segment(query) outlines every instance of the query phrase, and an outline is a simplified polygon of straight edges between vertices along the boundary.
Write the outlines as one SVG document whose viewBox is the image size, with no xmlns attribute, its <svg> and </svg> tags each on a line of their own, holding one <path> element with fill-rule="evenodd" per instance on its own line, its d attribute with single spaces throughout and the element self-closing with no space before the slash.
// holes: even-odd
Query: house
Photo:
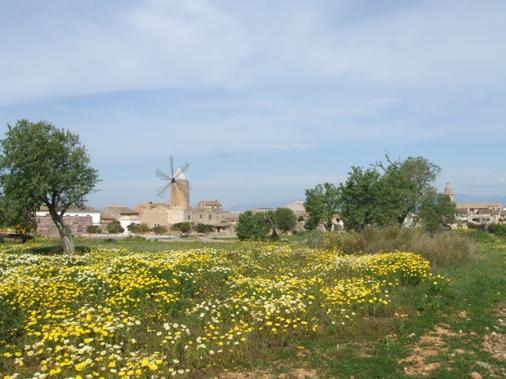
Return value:
<svg viewBox="0 0 506 379">
<path fill-rule="evenodd" d="M 107 207 L 101 210 L 102 227 L 106 228 L 108 224 L 114 220 L 117 220 L 121 225 L 124 230 L 123 234 L 129 234 L 128 226 L 132 224 L 137 224 L 141 223 L 141 219 L 138 212 L 130 208 L 118 205 Z"/>
<path fill-rule="evenodd" d="M 457 204 L 457 213 L 456 217 L 458 221 L 476 225 L 486 225 L 499 223 L 501 219 L 501 215 L 503 211 L 503 207 L 501 203 L 493 202 L 487 203 L 463 203 Z"/>
<path fill-rule="evenodd" d="M 99 211 L 93 208 L 85 206 L 86 207 L 80 207 L 70 206 L 64 214 L 64 222 L 70 229 L 74 236 L 80 236 L 85 233 L 87 233 L 87 228 L 90 226 L 99 226 L 101 223 L 101 215 Z M 53 222 L 48 209 L 46 206 L 42 206 L 36 213 L 37 234 L 47 237 L 60 237 L 57 229 Z"/>
</svg>

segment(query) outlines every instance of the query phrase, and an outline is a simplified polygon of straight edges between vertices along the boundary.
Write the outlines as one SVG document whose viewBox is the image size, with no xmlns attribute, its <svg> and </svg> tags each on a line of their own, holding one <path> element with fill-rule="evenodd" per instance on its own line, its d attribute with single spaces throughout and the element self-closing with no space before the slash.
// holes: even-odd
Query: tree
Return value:
<svg viewBox="0 0 506 379">
<path fill-rule="evenodd" d="M 453 223 L 455 219 L 456 205 L 447 195 L 437 193 L 433 188 L 432 190 L 427 192 L 422 199 L 420 208 L 418 212 L 418 217 L 425 229 L 430 232 L 434 232 L 441 228 Z"/>
<path fill-rule="evenodd" d="M 171 228 L 172 230 L 181 232 L 186 234 L 190 232 L 192 228 L 192 223 L 190 222 L 179 222 L 181 223 L 176 223 L 171 226 Z"/>
<path fill-rule="evenodd" d="M 341 215 L 345 228 L 349 230 L 361 230 L 367 225 L 376 224 L 381 217 L 381 210 L 379 206 L 382 202 L 378 199 L 378 195 L 380 188 L 380 175 L 375 169 L 363 169 L 359 167 L 352 167 L 352 168 L 345 183 L 342 183 L 339 187 L 341 210 Z"/>
<path fill-rule="evenodd" d="M 386 164 L 382 162 L 376 163 L 376 167 L 382 170 L 383 174 L 381 178 L 380 199 L 382 203 L 382 215 L 385 224 L 390 224 L 397 223 L 401 226 L 409 214 L 414 213 L 418 210 L 425 195 L 433 190 L 432 184 L 435 180 L 441 171 L 439 167 L 426 159 L 422 157 L 409 157 L 403 161 L 400 160 L 394 161 L 386 154 Z"/>
<path fill-rule="evenodd" d="M 239 217 L 238 222 L 236 229 L 236 233 L 240 241 L 245 240 L 263 241 L 267 240 L 268 235 L 271 228 L 267 220 L 265 214 L 259 213 L 254 214 L 250 211 L 246 211 L 248 212 L 241 213 Z"/>
<path fill-rule="evenodd" d="M 205 234 L 213 232 L 215 229 L 216 228 L 212 225 L 200 223 L 198 223 L 195 227 L 195 231 L 198 233 L 203 233 Z"/>
<path fill-rule="evenodd" d="M 46 206 L 61 238 L 64 251 L 69 252 L 74 252 L 74 246 L 70 230 L 64 220 L 65 213 L 70 206 L 83 207 L 87 196 L 95 187 L 98 181 L 97 171 L 90 166 L 90 159 L 85 148 L 81 143 L 77 135 L 62 129 L 58 129 L 50 123 L 44 121 L 33 123 L 26 120 L 20 120 L 13 126 L 8 125 L 5 139 L 0 142 L 0 186 L 6 198 L 10 201 L 19 204 L 23 204 L 20 211 L 34 214 L 42 205 Z"/>
<path fill-rule="evenodd" d="M 124 228 L 122 227 L 120 222 L 117 220 L 113 220 L 107 225 L 107 229 L 108 233 L 113 234 L 119 234 L 124 232 Z"/>
<path fill-rule="evenodd" d="M 0 227 L 9 228 L 14 228 L 17 233 L 26 234 L 36 228 L 35 214 L 34 210 L 25 203 L 17 199 L 8 198 L 4 193 L 0 197 Z"/>
<path fill-rule="evenodd" d="M 305 190 L 306 194 L 305 208 L 309 215 L 305 225 L 307 229 L 312 230 L 316 228 L 319 224 L 323 222 L 326 229 L 330 231 L 332 228 L 332 220 L 335 214 L 339 212 L 340 198 L 340 194 L 338 188 L 334 185 L 330 183 L 324 183 L 323 185 L 319 184 L 313 188 Z"/>
<path fill-rule="evenodd" d="M 127 226 L 127 230 L 131 233 L 136 233 L 141 234 L 149 232 L 150 228 L 149 227 L 146 223 L 132 223 Z"/>
<path fill-rule="evenodd" d="M 276 227 L 283 231 L 285 233 L 294 229 L 296 225 L 297 221 L 295 213 L 291 209 L 287 208 L 277 208 L 272 213 L 272 219 Z"/>
</svg>

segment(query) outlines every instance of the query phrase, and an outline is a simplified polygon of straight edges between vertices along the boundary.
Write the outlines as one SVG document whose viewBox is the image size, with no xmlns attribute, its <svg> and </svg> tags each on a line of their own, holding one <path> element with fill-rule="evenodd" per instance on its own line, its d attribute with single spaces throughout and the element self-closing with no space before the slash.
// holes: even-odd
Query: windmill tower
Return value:
<svg viewBox="0 0 506 379">
<path fill-rule="evenodd" d="M 444 191 L 444 195 L 447 195 L 453 203 L 454 201 L 455 203 L 455 193 L 453 189 L 451 184 L 448 182 L 445 187 Z"/>
<path fill-rule="evenodd" d="M 170 158 L 170 165 L 171 173 L 169 176 L 157 168 L 156 175 L 162 180 L 167 182 L 158 193 L 158 197 L 162 195 L 170 188 L 170 205 L 171 209 L 179 209 L 186 210 L 190 208 L 190 188 L 189 181 L 184 173 L 189 167 L 189 163 L 186 163 L 175 171 L 174 168 L 174 160 L 172 155 Z"/>
</svg>

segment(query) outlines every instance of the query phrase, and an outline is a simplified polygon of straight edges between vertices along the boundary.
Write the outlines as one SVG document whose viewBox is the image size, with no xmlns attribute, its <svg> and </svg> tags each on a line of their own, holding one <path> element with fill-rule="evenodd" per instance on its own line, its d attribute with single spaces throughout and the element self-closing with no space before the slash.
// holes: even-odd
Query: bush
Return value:
<svg viewBox="0 0 506 379">
<path fill-rule="evenodd" d="M 101 227 L 98 225 L 91 225 L 87 227 L 86 232 L 92 234 L 98 234 L 102 232 Z"/>
<path fill-rule="evenodd" d="M 335 232 L 323 233 L 322 237 L 313 237 L 308 239 L 308 245 L 311 240 L 312 246 L 326 249 L 337 248 L 347 253 L 356 254 L 364 254 L 391 251 L 402 251 L 419 253 L 431 262 L 433 266 L 451 265 L 473 256 L 475 249 L 475 243 L 471 237 L 458 232 L 447 231 L 430 234 L 419 229 L 390 226 L 392 227 L 379 228 L 369 227 L 360 232 Z"/>
<path fill-rule="evenodd" d="M 195 227 L 195 231 L 198 233 L 206 233 L 206 234 L 214 231 L 215 227 L 212 225 L 198 223 Z"/>
<path fill-rule="evenodd" d="M 115 220 L 113 220 L 107 225 L 107 229 L 108 233 L 113 234 L 123 233 L 124 232 L 124 228 L 121 225 L 119 221 Z"/>
<path fill-rule="evenodd" d="M 246 240 L 263 241 L 267 240 L 270 230 L 271 229 L 266 219 L 264 214 L 260 213 L 253 214 L 251 211 L 248 211 L 240 214 L 236 230 L 237 237 L 241 240 Z"/>
<path fill-rule="evenodd" d="M 132 233 L 135 233 L 140 234 L 149 232 L 150 230 L 149 226 L 147 224 L 143 223 L 139 224 L 133 223 L 129 225 L 128 225 L 127 229 Z"/>
<path fill-rule="evenodd" d="M 489 227 L 488 231 L 500 237 L 506 237 L 506 225 L 504 224 L 491 224 Z"/>
<path fill-rule="evenodd" d="M 192 229 L 192 223 L 190 222 L 179 222 L 181 223 L 176 223 L 171 226 L 171 229 L 175 231 L 178 231 L 182 233 L 189 233 Z"/>
<path fill-rule="evenodd" d="M 164 234 L 168 232 L 168 230 L 166 226 L 164 226 L 156 225 L 150 230 L 156 234 Z"/>
</svg>

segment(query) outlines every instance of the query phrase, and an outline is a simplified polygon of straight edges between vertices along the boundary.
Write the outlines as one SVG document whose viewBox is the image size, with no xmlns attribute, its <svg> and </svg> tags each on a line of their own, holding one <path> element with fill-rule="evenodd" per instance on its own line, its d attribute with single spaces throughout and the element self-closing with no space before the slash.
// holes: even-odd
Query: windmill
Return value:
<svg viewBox="0 0 506 379">
<path fill-rule="evenodd" d="M 184 173 L 190 166 L 188 162 L 184 163 L 181 167 L 174 171 L 174 160 L 173 156 L 170 156 L 170 175 L 166 174 L 157 168 L 156 175 L 161 179 L 166 182 L 158 193 L 159 198 L 161 196 L 170 188 L 170 204 L 171 208 L 180 209 L 189 209 L 189 182 Z"/>
</svg>

